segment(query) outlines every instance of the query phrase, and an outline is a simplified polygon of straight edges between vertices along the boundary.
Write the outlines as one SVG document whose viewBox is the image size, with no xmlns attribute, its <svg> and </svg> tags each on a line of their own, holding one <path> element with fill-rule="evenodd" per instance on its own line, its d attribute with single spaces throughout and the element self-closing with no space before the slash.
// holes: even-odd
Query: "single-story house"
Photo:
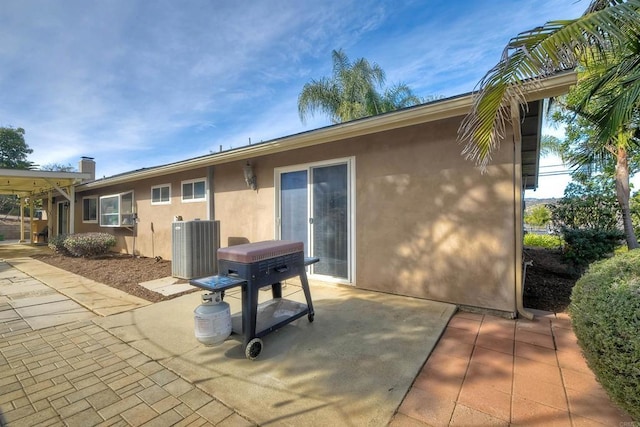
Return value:
<svg viewBox="0 0 640 427">
<path fill-rule="evenodd" d="M 310 267 L 310 278 L 371 290 L 453 303 L 514 316 L 522 310 L 523 191 L 537 186 L 542 99 L 566 93 L 575 80 L 575 73 L 561 73 L 530 85 L 526 90 L 528 109 L 512 111 L 506 134 L 485 173 L 463 157 L 457 139 L 459 125 L 473 103 L 473 94 L 443 99 L 414 107 L 164 165 L 137 170 L 76 185 L 73 206 L 76 232 L 104 231 L 118 237 L 117 251 L 145 256 L 172 259 L 172 224 L 175 218 L 219 221 L 220 246 L 272 239 L 303 240 L 308 255 L 320 257 L 320 262 Z M 82 159 L 80 173 L 95 167 L 91 159 Z"/>
</svg>

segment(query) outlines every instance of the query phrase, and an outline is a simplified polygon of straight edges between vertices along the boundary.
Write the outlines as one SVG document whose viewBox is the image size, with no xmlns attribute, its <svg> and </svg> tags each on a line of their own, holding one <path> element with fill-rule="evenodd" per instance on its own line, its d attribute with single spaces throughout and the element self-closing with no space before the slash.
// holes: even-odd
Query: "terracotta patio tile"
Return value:
<svg viewBox="0 0 640 427">
<path fill-rule="evenodd" d="M 511 421 L 514 425 L 523 426 L 555 426 L 564 427 L 571 426 L 571 421 L 569 414 L 566 410 L 561 410 L 542 404 L 519 397 L 514 396 L 513 401 L 513 416 Z"/>
<path fill-rule="evenodd" d="M 463 383 L 461 392 L 458 401 L 458 403 L 481 412 L 488 414 L 496 418 L 506 421 L 510 421 L 511 403 L 511 394 L 502 392 L 496 389 L 487 386 L 486 383 L 469 383 L 465 381 Z"/>
<path fill-rule="evenodd" d="M 509 424 L 507 421 L 499 419 L 487 414 L 461 404 L 457 404 L 454 410 L 451 422 L 449 425 L 454 426 L 508 426 Z"/>
<path fill-rule="evenodd" d="M 513 367 L 511 364 L 503 364 L 505 365 L 495 364 L 489 365 L 476 362 L 472 359 L 463 382 L 470 384 L 484 384 L 488 387 L 494 388 L 501 392 L 508 393 L 512 393 Z"/>
<path fill-rule="evenodd" d="M 572 415 L 596 421 L 606 425 L 619 425 L 626 422 L 631 422 L 631 418 L 623 411 L 616 406 L 605 396 L 601 396 L 585 393 L 570 389 L 566 389 L 568 397 L 570 411 Z"/>
<path fill-rule="evenodd" d="M 477 346 L 474 349 L 471 359 L 472 362 L 477 363 L 481 363 L 493 366 L 497 366 L 501 368 L 505 368 L 512 369 L 513 363 L 513 355 Z"/>
<path fill-rule="evenodd" d="M 515 356 L 521 357 L 555 366 L 559 365 L 556 356 L 556 351 L 551 349 L 518 341 L 515 342 Z"/>
<path fill-rule="evenodd" d="M 558 329 L 562 328 L 563 329 L 567 329 L 572 330 L 572 323 L 570 318 L 568 314 L 564 313 L 556 313 L 556 319 L 552 320 L 551 323 L 552 328 Z"/>
<path fill-rule="evenodd" d="M 510 339 L 514 339 L 514 333 L 516 322 L 515 320 L 511 320 L 487 316 L 481 325 L 480 330 L 480 335 L 490 335 L 499 338 Z"/>
<path fill-rule="evenodd" d="M 482 321 L 485 317 L 485 314 L 467 312 L 463 311 L 457 311 L 454 316 L 454 318 L 461 317 L 459 318 L 464 318 L 472 320 Z"/>
<path fill-rule="evenodd" d="M 585 373 L 592 373 L 585 360 L 579 348 L 572 350 L 563 350 L 557 352 L 557 357 L 559 366 L 563 369 L 569 369 Z"/>
<path fill-rule="evenodd" d="M 568 411 L 567 401 L 564 386 L 542 381 L 532 382 L 530 378 L 514 374 L 513 392 L 514 396 L 518 396 L 528 400 L 537 402 L 564 411 Z"/>
<path fill-rule="evenodd" d="M 515 335 L 515 340 L 551 349 L 555 349 L 555 346 L 552 335 L 540 333 L 528 330 L 518 329 L 517 327 Z"/>
<path fill-rule="evenodd" d="M 510 339 L 502 338 L 491 335 L 485 334 L 479 334 L 476 340 L 475 344 L 476 346 L 512 355 L 514 351 L 514 340 Z"/>
<path fill-rule="evenodd" d="M 481 319 L 471 319 L 464 317 L 454 316 L 449 322 L 446 329 L 452 328 L 463 329 L 471 333 L 476 334 L 480 327 Z"/>
<path fill-rule="evenodd" d="M 447 327 L 441 337 L 441 339 L 449 338 L 454 339 L 460 342 L 470 344 L 474 344 L 476 340 L 477 333 L 469 331 L 465 329 L 461 329 L 453 327 Z"/>
<path fill-rule="evenodd" d="M 551 335 L 551 320 L 546 318 L 535 318 L 534 320 L 522 319 L 518 319 L 516 325 L 516 330 L 527 330 L 532 332 L 536 332 L 542 334 Z"/>
<path fill-rule="evenodd" d="M 597 421 L 588 418 L 584 418 L 576 415 L 572 413 L 573 414 L 570 414 L 572 421 L 572 427 L 601 427 L 605 426 L 605 425 Z"/>
<path fill-rule="evenodd" d="M 438 342 L 433 352 L 434 353 L 444 354 L 450 356 L 457 357 L 465 359 L 469 358 L 473 350 L 473 344 L 462 343 L 455 339 L 447 338 L 441 338 Z"/>
<path fill-rule="evenodd" d="M 564 349 L 574 349 L 579 347 L 577 341 L 576 337 L 572 330 L 560 328 L 552 328 L 552 330 L 556 347 L 560 351 Z"/>
<path fill-rule="evenodd" d="M 400 406 L 398 412 L 407 416 L 415 419 L 426 424 L 439 426 L 448 424 L 451 418 L 455 405 L 455 401 L 439 397 L 417 388 L 412 388 L 407 395 Z"/>
<path fill-rule="evenodd" d="M 432 353 L 429 357 L 422 371 L 434 371 L 440 374 L 462 379 L 465 376 L 469 361 L 469 358 L 462 358 L 454 357 L 439 353 Z"/>
<path fill-rule="evenodd" d="M 451 376 L 438 372 L 430 370 L 423 370 L 416 378 L 414 382 L 413 387 L 426 391 L 432 396 L 436 396 L 454 401 L 457 399 L 463 382 L 463 378 Z"/>
<path fill-rule="evenodd" d="M 533 384 L 534 384 L 538 381 L 542 381 L 560 386 L 563 385 L 561 373 L 558 366 L 551 365 L 520 357 L 515 357 L 514 368 L 514 374 L 518 375 Z"/>
<path fill-rule="evenodd" d="M 565 387 L 572 389 L 578 392 L 607 396 L 602 387 L 597 381 L 594 374 L 591 372 L 584 372 L 568 369 L 561 369 L 561 373 L 564 381 Z"/>
</svg>

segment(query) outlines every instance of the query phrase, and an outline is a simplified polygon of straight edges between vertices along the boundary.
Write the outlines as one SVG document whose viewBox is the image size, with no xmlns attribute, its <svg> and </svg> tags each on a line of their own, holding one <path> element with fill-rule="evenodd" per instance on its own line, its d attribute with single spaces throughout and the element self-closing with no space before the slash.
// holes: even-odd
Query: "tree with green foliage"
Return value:
<svg viewBox="0 0 640 427">
<path fill-rule="evenodd" d="M 602 132 L 602 126 L 595 118 L 599 110 L 608 107 L 611 96 L 601 95 L 585 103 L 586 94 L 593 90 L 591 86 L 597 80 L 598 66 L 594 66 L 582 72 L 582 84 L 576 86 L 570 90 L 569 94 L 556 100 L 555 104 L 560 107 L 555 109 L 552 118 L 557 122 L 565 124 L 565 139 L 559 143 L 558 151 L 563 161 L 575 170 L 574 174 L 586 174 L 601 173 L 613 178 L 610 184 L 615 190 L 615 196 L 619 205 L 624 232 L 629 250 L 639 247 L 632 221 L 630 209 L 630 177 L 640 166 L 636 132 L 629 129 L 637 127 L 640 122 L 636 115 L 625 129 L 621 129 L 617 136 L 605 141 L 601 140 L 599 136 Z"/>
<path fill-rule="evenodd" d="M 51 163 L 49 164 L 41 165 L 40 170 L 47 171 L 68 172 L 76 172 L 76 168 L 70 164 L 65 165 L 58 163 Z"/>
<path fill-rule="evenodd" d="M 364 57 L 351 62 L 345 53 L 341 50 L 332 50 L 333 70 L 333 76 L 311 81 L 305 84 L 298 98 L 298 109 L 301 120 L 304 122 L 309 114 L 313 115 L 316 111 L 320 111 L 328 115 L 333 123 L 339 123 L 379 114 L 419 104 L 424 101 L 414 94 L 409 87 L 404 84 L 398 84 L 379 92 L 385 81 L 385 73 L 377 63 L 370 64 Z"/>
<path fill-rule="evenodd" d="M 565 250 L 564 255 L 580 272 L 590 263 L 610 255 L 623 239 L 625 234 L 620 231 L 619 225 L 621 218 L 620 206 L 617 202 L 613 182 L 613 178 L 604 174 L 592 175 L 588 173 L 575 173 L 573 182 L 569 184 L 565 190 L 564 197 L 551 206 L 552 220 L 555 229 L 559 230 L 565 243 Z"/>
<path fill-rule="evenodd" d="M 29 148 L 24 139 L 25 130 L 22 128 L 0 127 L 0 168 L 9 169 L 29 169 L 32 167 L 32 163 L 27 160 L 27 155 L 32 153 L 34 151 Z"/>
<path fill-rule="evenodd" d="M 567 185 L 563 197 L 551 206 L 552 221 L 556 229 L 589 229 L 611 231 L 618 231 L 621 216 L 620 209 L 616 199 L 613 183 L 613 178 L 604 174 L 594 175 L 576 173 L 572 182 Z"/>
<path fill-rule="evenodd" d="M 551 212 L 549 208 L 544 204 L 538 204 L 533 206 L 526 211 L 524 217 L 524 223 L 531 225 L 541 227 L 547 226 L 551 221 Z"/>
</svg>

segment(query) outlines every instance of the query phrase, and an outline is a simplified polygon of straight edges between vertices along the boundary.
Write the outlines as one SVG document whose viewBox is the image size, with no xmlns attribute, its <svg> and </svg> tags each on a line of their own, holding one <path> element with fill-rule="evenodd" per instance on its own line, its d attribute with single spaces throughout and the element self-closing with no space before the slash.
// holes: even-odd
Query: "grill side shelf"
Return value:
<svg viewBox="0 0 640 427">
<path fill-rule="evenodd" d="M 210 291 L 214 292 L 218 292 L 238 286 L 243 286 L 247 284 L 247 281 L 241 278 L 233 277 L 229 276 L 216 275 L 190 280 L 189 283 L 194 286 Z"/>
</svg>

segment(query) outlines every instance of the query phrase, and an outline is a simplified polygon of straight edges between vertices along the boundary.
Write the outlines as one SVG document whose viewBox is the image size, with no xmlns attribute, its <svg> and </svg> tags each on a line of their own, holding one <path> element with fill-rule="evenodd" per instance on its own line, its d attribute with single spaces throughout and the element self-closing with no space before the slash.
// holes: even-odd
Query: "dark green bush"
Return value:
<svg viewBox="0 0 640 427">
<path fill-rule="evenodd" d="M 82 233 L 70 235 L 65 238 L 63 243 L 64 247 L 71 255 L 79 257 L 88 257 L 106 254 L 112 247 L 116 245 L 116 237 L 107 233 L 94 233 Z"/>
<path fill-rule="evenodd" d="M 68 250 L 64 247 L 64 242 L 67 236 L 68 235 L 59 235 L 55 236 L 50 236 L 48 240 L 48 247 L 57 253 L 65 255 L 69 255 Z"/>
<path fill-rule="evenodd" d="M 589 228 L 587 229 L 563 229 L 562 234 L 565 244 L 565 251 L 564 255 L 567 260 L 574 265 L 577 269 L 582 270 L 591 263 L 613 254 L 615 249 L 624 237 L 624 233 L 618 230 L 612 229 L 606 230 Z"/>
<path fill-rule="evenodd" d="M 573 289 L 569 309 L 575 332 L 588 364 L 610 397 L 631 415 L 636 421 L 640 419 L 640 250 L 634 250 L 609 259 L 592 264 L 587 272 L 576 284 Z"/>
</svg>

